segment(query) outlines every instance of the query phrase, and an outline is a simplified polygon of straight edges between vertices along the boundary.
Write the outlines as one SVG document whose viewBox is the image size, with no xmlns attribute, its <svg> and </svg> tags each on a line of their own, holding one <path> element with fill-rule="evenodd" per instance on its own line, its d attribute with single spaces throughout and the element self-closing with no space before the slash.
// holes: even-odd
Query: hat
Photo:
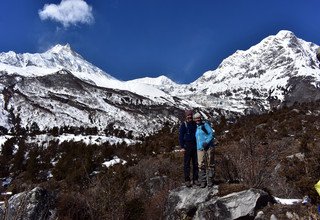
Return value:
<svg viewBox="0 0 320 220">
<path fill-rule="evenodd" d="M 193 115 L 193 111 L 191 110 L 186 110 L 185 113 L 186 118 L 188 116 L 192 116 Z"/>
<path fill-rule="evenodd" d="M 193 119 L 200 118 L 201 118 L 200 112 L 199 114 L 198 112 L 193 115 Z"/>
</svg>

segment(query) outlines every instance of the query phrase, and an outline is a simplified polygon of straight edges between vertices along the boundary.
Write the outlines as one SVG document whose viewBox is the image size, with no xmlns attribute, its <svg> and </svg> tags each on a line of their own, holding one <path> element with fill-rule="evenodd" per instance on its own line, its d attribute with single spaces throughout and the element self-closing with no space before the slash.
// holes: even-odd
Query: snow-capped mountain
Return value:
<svg viewBox="0 0 320 220">
<path fill-rule="evenodd" d="M 284 30 L 275 35 L 267 37 L 257 44 L 245 51 L 237 51 L 222 62 L 216 70 L 205 72 L 202 76 L 192 83 L 184 86 L 178 87 L 171 94 L 186 99 L 191 99 L 200 104 L 210 107 L 228 110 L 236 112 L 243 112 L 247 110 L 263 111 L 269 109 L 274 105 L 284 102 L 291 104 L 296 101 L 300 102 L 316 100 L 320 98 L 319 94 L 320 72 L 319 68 L 320 64 L 316 57 L 316 50 L 318 46 L 312 43 L 297 38 L 292 32 Z"/>
<path fill-rule="evenodd" d="M 61 70 L 68 70 L 75 76 L 78 78 L 94 85 L 109 88 L 118 89 L 131 91 L 140 95 L 147 96 L 150 98 L 154 98 L 165 97 L 167 100 L 172 98 L 160 90 L 151 86 L 143 84 L 141 85 L 134 82 L 125 82 L 118 80 L 87 61 L 80 55 L 71 49 L 70 44 L 66 45 L 57 45 L 43 53 L 29 54 L 31 53 L 17 54 L 12 51 L 5 53 L 0 53 L 0 70 L 2 70 L 9 74 L 16 74 L 27 77 L 43 76 L 55 73 Z M 164 102 L 161 98 L 157 101 Z"/>
<path fill-rule="evenodd" d="M 22 127 L 30 127 L 35 121 L 41 130 L 64 126 L 75 126 L 98 127 L 101 131 L 108 126 L 127 132 L 131 132 L 137 136 L 153 132 L 162 127 L 165 121 L 176 122 L 178 113 L 174 109 L 183 108 L 192 104 L 174 98 L 165 92 L 150 85 L 136 82 L 124 82 L 116 79 L 84 59 L 67 45 L 63 46 L 58 45 L 43 53 L 29 54 L 17 54 L 12 51 L 0 54 L 0 88 L 2 92 L 0 103 L 0 126 L 10 129 L 18 116 Z"/>
<path fill-rule="evenodd" d="M 246 51 L 237 51 L 223 61 L 216 70 L 208 71 L 195 81 L 190 84 L 177 84 L 165 76 L 153 78 L 148 77 L 125 82 L 118 80 L 87 61 L 71 49 L 69 45 L 62 46 L 58 45 L 43 53 L 29 54 L 18 54 L 14 52 L 0 53 L 0 88 L 1 92 L 0 107 L 0 126 L 9 128 L 20 120 L 21 126 L 28 127 L 35 121 L 41 129 L 67 125 L 78 126 L 96 126 L 101 130 L 107 127 L 133 133 L 137 135 L 150 133 L 157 130 L 163 126 L 164 122 L 174 123 L 178 121 L 178 116 L 183 109 L 196 107 L 209 110 L 216 109 L 240 113 L 261 112 L 283 103 L 292 104 L 296 101 L 300 102 L 318 100 L 320 96 L 319 84 L 320 80 L 320 64 L 316 57 L 316 50 L 318 46 L 298 38 L 291 31 L 281 31 L 277 34 L 266 38 Z"/>
<path fill-rule="evenodd" d="M 66 69 L 73 72 L 73 74 L 80 78 L 87 80 L 93 80 L 87 77 L 91 75 L 98 76 L 102 74 L 104 78 L 116 80 L 114 78 L 85 60 L 78 54 L 72 50 L 69 44 L 65 45 L 57 45 L 53 47 L 47 51 L 43 53 L 39 53 L 31 54 L 30 53 L 18 54 L 12 51 L 5 53 L 0 53 L 0 68 L 10 74 L 16 73 L 23 76 L 40 76 L 54 73 L 62 69 Z M 85 73 L 87 74 L 80 74 Z"/>
</svg>

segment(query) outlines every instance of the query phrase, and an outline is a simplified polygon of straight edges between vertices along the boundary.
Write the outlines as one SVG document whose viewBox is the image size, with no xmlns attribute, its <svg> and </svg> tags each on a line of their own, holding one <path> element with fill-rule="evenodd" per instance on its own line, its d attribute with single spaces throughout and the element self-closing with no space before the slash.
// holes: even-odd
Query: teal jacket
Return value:
<svg viewBox="0 0 320 220">
<path fill-rule="evenodd" d="M 197 124 L 196 134 L 197 150 L 203 150 L 204 148 L 204 143 L 206 143 L 207 147 L 212 147 L 215 136 L 214 131 L 211 127 L 208 122 L 201 122 L 203 123 Z"/>
</svg>

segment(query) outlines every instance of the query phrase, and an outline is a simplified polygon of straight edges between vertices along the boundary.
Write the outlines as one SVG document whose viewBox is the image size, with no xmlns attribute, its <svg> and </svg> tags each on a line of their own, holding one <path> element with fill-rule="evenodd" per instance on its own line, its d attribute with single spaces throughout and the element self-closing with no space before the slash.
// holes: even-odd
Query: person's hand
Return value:
<svg viewBox="0 0 320 220">
<path fill-rule="evenodd" d="M 205 149 L 203 150 L 208 150 L 208 143 L 207 142 L 203 142 L 202 147 Z"/>
</svg>

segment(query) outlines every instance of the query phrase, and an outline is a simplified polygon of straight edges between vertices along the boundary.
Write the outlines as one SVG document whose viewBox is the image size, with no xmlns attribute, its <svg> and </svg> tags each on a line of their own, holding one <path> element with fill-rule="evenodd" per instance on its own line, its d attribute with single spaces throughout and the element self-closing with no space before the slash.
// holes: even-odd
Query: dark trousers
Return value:
<svg viewBox="0 0 320 220">
<path fill-rule="evenodd" d="M 184 173 L 185 181 L 190 181 L 190 164 L 192 161 L 192 170 L 193 180 L 198 180 L 198 172 L 199 174 L 198 164 L 197 151 L 196 144 L 194 143 L 186 143 L 186 145 L 184 155 Z"/>
</svg>

